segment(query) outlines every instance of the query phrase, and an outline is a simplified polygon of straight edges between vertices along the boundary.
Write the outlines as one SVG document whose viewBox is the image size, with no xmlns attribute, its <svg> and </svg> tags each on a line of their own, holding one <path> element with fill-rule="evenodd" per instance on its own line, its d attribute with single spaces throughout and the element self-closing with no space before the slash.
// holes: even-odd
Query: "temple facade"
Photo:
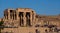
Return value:
<svg viewBox="0 0 60 33">
<path fill-rule="evenodd" d="M 17 8 L 16 10 L 12 9 L 6 9 L 4 13 L 4 19 L 5 23 L 13 23 L 11 22 L 18 24 L 15 26 L 20 26 L 18 25 L 23 26 L 32 26 L 35 21 L 35 15 L 36 17 L 34 10 L 27 8 Z M 33 22 L 33 23 L 32 24 L 32 22 Z"/>
<path fill-rule="evenodd" d="M 36 12 L 33 10 L 29 8 L 6 9 L 4 10 L 4 17 L 2 19 L 5 22 L 3 23 L 4 26 L 3 29 L 1 30 L 2 33 L 52 33 L 53 32 L 53 33 L 57 33 L 57 31 L 59 32 L 60 30 L 59 28 L 60 28 L 59 24 L 60 25 L 60 16 L 58 15 L 57 16 L 45 16 L 45 15 L 38 15 L 38 14 L 36 14 Z M 57 29 L 55 30 L 55 29 Z M 0 20 L 1 20 L 1 19 Z M 57 30 L 57 31 L 56 30 Z M 59 31 L 58 30 L 59 30 Z"/>
</svg>

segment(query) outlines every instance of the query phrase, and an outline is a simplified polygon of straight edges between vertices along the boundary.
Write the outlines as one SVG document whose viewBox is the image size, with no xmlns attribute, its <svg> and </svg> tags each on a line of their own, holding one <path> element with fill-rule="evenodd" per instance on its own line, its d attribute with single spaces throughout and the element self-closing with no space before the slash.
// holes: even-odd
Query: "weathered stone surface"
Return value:
<svg viewBox="0 0 60 33">
<path fill-rule="evenodd" d="M 29 8 L 19 8 L 15 9 L 6 9 L 4 12 L 4 19 L 3 17 L 4 24 L 2 25 L 7 26 L 14 26 L 18 28 L 5 28 L 1 31 L 4 32 L 8 32 L 19 33 L 45 33 L 50 32 L 50 31 L 52 27 L 60 27 L 60 16 L 59 15 L 53 16 L 40 15 L 36 14 L 35 11 Z M 51 28 L 49 28 L 50 26 Z M 36 31 L 37 29 L 37 32 Z M 53 30 L 52 29 L 52 31 L 53 31 Z"/>
</svg>

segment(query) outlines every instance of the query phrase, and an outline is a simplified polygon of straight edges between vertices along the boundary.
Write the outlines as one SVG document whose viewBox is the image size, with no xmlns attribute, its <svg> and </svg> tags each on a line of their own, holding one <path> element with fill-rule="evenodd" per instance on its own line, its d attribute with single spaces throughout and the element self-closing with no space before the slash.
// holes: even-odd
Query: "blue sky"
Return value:
<svg viewBox="0 0 60 33">
<path fill-rule="evenodd" d="M 45 15 L 56 15 L 60 14 L 60 0 L 0 0 L 0 18 L 3 17 L 3 13 L 5 9 L 10 8 L 15 8 L 13 9 L 20 8 L 32 8 L 34 10 L 36 10 L 34 11 L 38 14 Z"/>
</svg>

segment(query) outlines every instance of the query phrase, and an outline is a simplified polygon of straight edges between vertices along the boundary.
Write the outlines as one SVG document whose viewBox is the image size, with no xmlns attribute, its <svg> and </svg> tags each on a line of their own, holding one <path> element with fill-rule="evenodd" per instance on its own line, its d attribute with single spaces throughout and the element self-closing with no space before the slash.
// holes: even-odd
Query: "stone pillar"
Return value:
<svg viewBox="0 0 60 33">
<path fill-rule="evenodd" d="M 30 24 L 33 25 L 32 20 L 32 12 L 30 12 Z"/>
<path fill-rule="evenodd" d="M 10 21 L 10 10 L 8 8 L 8 18 Z"/>
<path fill-rule="evenodd" d="M 36 14 L 37 13 L 33 12 L 33 23 L 32 21 L 33 25 L 35 25 L 36 21 Z"/>
<path fill-rule="evenodd" d="M 19 20 L 19 14 L 18 10 L 16 10 L 17 18 L 18 22 Z"/>
<path fill-rule="evenodd" d="M 24 22 L 24 26 L 26 26 L 26 13 L 25 11 L 23 15 L 25 16 L 23 18 Z"/>
<path fill-rule="evenodd" d="M 23 17 L 21 16 L 20 15 L 21 19 L 21 26 L 23 26 L 22 21 Z"/>
<path fill-rule="evenodd" d="M 13 13 L 12 15 L 12 21 L 13 19 Z"/>
<path fill-rule="evenodd" d="M 8 21 L 8 17 L 6 13 L 6 18 Z"/>
<path fill-rule="evenodd" d="M 15 19 L 15 12 L 14 14 L 14 21 Z"/>
</svg>

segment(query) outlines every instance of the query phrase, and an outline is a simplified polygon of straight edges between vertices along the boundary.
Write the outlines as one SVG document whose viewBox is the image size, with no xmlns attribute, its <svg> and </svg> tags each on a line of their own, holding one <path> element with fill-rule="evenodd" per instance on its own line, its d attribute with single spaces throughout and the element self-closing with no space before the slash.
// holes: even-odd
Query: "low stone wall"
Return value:
<svg viewBox="0 0 60 33">
<path fill-rule="evenodd" d="M 36 33 L 36 29 L 37 30 L 41 33 L 44 33 L 46 29 L 49 30 L 49 28 L 45 27 L 47 28 L 43 27 L 36 27 L 38 28 L 34 27 L 19 27 L 17 28 L 5 28 L 2 30 L 0 31 L 3 32 L 8 32 L 19 33 Z"/>
</svg>

